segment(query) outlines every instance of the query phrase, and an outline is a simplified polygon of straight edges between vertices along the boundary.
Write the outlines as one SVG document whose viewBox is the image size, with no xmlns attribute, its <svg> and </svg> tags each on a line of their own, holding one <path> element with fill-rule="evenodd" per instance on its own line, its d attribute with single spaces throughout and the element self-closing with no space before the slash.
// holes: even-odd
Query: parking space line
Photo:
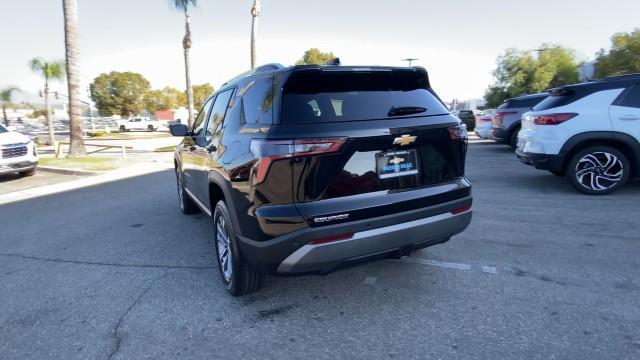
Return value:
<svg viewBox="0 0 640 360">
<path fill-rule="evenodd" d="M 471 265 L 459 263 L 451 262 L 437 261 L 439 260 L 424 259 L 412 257 L 405 257 L 405 258 L 394 260 L 392 261 L 396 261 L 419 264 L 437 267 L 443 268 L 454 269 L 464 271 L 470 271 L 474 269 Z M 475 269 L 477 272 L 478 268 L 481 272 L 489 274 L 497 274 L 498 272 L 497 268 L 492 266 L 486 266 L 482 265 Z"/>
</svg>

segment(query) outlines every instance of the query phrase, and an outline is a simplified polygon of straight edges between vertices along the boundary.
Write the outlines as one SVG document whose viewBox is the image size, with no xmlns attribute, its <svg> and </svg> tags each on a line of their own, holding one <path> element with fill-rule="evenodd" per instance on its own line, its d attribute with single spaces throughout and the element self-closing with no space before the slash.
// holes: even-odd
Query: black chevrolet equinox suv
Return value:
<svg viewBox="0 0 640 360">
<path fill-rule="evenodd" d="M 186 214 L 202 211 L 212 218 L 215 250 L 222 279 L 231 295 L 241 295 L 257 290 L 263 273 L 282 274 L 327 273 L 341 267 L 374 259 L 405 256 L 415 250 L 442 243 L 464 230 L 471 221 L 471 183 L 465 178 L 466 128 L 447 108 L 430 87 L 427 71 L 423 68 L 363 67 L 305 65 L 289 67 L 266 65 L 240 75 L 226 83 L 207 100 L 190 127 L 180 124 L 171 124 L 171 134 L 185 138 L 175 150 L 175 170 L 180 208 Z"/>
</svg>

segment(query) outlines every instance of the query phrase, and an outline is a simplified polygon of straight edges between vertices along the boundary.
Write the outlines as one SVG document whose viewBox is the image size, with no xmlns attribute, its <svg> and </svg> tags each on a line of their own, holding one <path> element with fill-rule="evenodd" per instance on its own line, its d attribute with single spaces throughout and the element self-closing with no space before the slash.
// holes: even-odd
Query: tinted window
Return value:
<svg viewBox="0 0 640 360">
<path fill-rule="evenodd" d="M 567 105 L 573 102 L 578 99 L 577 97 L 572 94 L 552 94 L 541 102 L 532 108 L 535 111 L 540 111 L 558 107 Z"/>
<path fill-rule="evenodd" d="M 201 131 L 205 124 L 204 121 L 209 111 L 213 99 L 211 98 L 205 103 L 195 119 L 193 126 L 193 134 L 196 135 L 200 134 Z"/>
<path fill-rule="evenodd" d="M 229 101 L 233 92 L 233 88 L 221 93 L 216 96 L 215 101 L 210 113 L 207 127 L 206 140 L 209 141 L 211 136 L 215 133 L 219 125 L 223 120 L 227 109 L 229 104 Z"/>
<path fill-rule="evenodd" d="M 4 133 L 9 131 L 4 127 L 5 126 L 0 125 L 0 133 Z"/>
<path fill-rule="evenodd" d="M 640 108 L 640 84 L 637 84 L 627 91 L 621 103 L 621 106 Z"/>
<path fill-rule="evenodd" d="M 244 121 L 249 124 L 272 124 L 273 112 L 272 113 L 274 97 L 273 78 L 269 76 L 269 78 L 257 79 L 250 82 L 246 86 L 239 90 L 238 96 L 242 103 L 244 114 Z"/>
<path fill-rule="evenodd" d="M 546 98 L 546 96 L 541 96 L 539 97 L 526 98 L 518 99 L 511 99 L 507 101 L 505 108 L 526 108 L 528 109 L 534 107 Z M 502 106 L 499 108 L 503 108 Z"/>
<path fill-rule="evenodd" d="M 344 71 L 330 72 L 309 71 L 293 73 L 284 87 L 282 123 L 304 123 L 353 121 L 408 116 L 423 116 L 450 113 L 430 90 L 426 73 L 411 71 L 348 72 Z"/>
</svg>

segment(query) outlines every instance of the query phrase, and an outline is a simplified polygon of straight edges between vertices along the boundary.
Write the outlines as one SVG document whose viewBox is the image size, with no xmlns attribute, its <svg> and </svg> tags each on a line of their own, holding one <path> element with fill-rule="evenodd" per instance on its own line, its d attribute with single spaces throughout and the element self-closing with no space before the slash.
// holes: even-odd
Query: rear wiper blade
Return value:
<svg viewBox="0 0 640 360">
<path fill-rule="evenodd" d="M 389 111 L 387 115 L 388 116 L 399 116 L 416 114 L 426 112 L 428 108 L 417 106 L 404 106 L 400 107 L 392 107 Z"/>
</svg>

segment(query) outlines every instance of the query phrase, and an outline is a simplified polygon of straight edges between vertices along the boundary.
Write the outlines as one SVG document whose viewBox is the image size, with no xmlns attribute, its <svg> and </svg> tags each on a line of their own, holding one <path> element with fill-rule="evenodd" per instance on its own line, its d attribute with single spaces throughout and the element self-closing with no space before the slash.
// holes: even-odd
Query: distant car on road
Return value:
<svg viewBox="0 0 640 360">
<path fill-rule="evenodd" d="M 564 174 L 573 187 L 583 193 L 596 195 L 611 193 L 626 183 L 629 178 L 640 176 L 640 74 L 636 75 L 611 77 L 598 81 L 566 86 L 551 90 L 549 97 L 523 116 L 523 125 L 519 135 L 520 139 L 516 157 L 526 164 L 560 175 Z"/>
<path fill-rule="evenodd" d="M 473 131 L 475 126 L 476 118 L 475 113 L 471 110 L 460 110 L 457 114 L 458 118 L 467 126 L 467 130 L 469 131 Z"/>
<path fill-rule="evenodd" d="M 214 245 L 222 281 L 231 295 L 242 295 L 259 289 L 262 273 L 286 274 L 327 273 L 342 267 L 380 258 L 405 256 L 416 250 L 445 242 L 465 229 L 471 221 L 471 186 L 464 173 L 467 142 L 466 129 L 431 89 L 427 72 L 424 68 L 354 67 L 305 65 L 285 68 L 277 65 L 266 65 L 226 83 L 207 101 L 191 127 L 181 124 L 170 125 L 171 134 L 185 137 L 174 153 L 179 206 L 184 213 L 205 212 L 212 217 Z"/>
<path fill-rule="evenodd" d="M 528 111 L 547 97 L 549 93 L 538 93 L 540 94 L 526 95 L 517 97 L 506 100 L 497 110 L 493 117 L 491 133 L 491 139 L 497 142 L 506 144 L 515 149 L 517 145 L 517 137 L 521 127 L 521 118 L 524 113 Z"/>
<path fill-rule="evenodd" d="M 490 137 L 491 133 L 493 114 L 494 115 L 496 111 L 495 109 L 486 109 L 476 116 L 476 120 L 474 130 L 476 134 L 479 137 L 483 139 L 487 139 Z"/>
<path fill-rule="evenodd" d="M 128 120 L 121 120 L 119 123 L 119 129 L 121 132 L 130 131 L 156 131 L 160 128 L 161 124 L 158 120 L 140 117 L 135 117 Z"/>
<path fill-rule="evenodd" d="M 33 141 L 27 136 L 17 132 L 11 131 L 4 126 L 0 124 L 0 174 L 13 173 L 18 173 L 22 176 L 30 176 L 34 175 L 38 164 L 38 159 L 36 147 Z"/>
</svg>

